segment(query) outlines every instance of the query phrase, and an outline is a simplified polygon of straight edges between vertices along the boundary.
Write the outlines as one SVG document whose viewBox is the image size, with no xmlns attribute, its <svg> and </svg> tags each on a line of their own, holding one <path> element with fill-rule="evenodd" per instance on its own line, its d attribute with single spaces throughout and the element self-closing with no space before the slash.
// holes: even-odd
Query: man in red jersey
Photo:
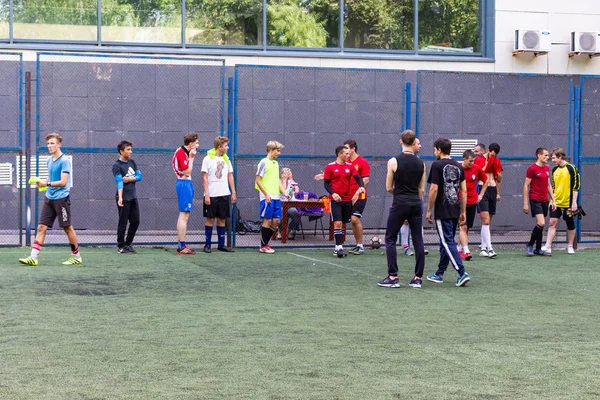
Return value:
<svg viewBox="0 0 600 400">
<path fill-rule="evenodd" d="M 369 182 L 370 166 L 366 160 L 357 153 L 357 143 L 353 140 L 346 140 L 344 143 L 344 147 L 349 150 L 349 157 L 348 161 L 352 164 L 353 170 L 359 174 L 363 181 L 364 185 L 364 193 L 355 195 L 352 200 L 353 205 L 351 221 L 352 229 L 357 245 L 348 252 L 355 255 L 361 255 L 364 253 L 363 240 L 363 228 L 361 222 L 361 218 L 367 202 L 367 193 L 366 186 Z M 351 192 L 356 193 L 359 187 L 357 182 L 355 180 L 351 180 Z"/>
<path fill-rule="evenodd" d="M 550 197 L 553 210 L 556 209 L 553 190 L 550 180 L 550 173 L 549 168 L 546 164 L 549 158 L 549 151 L 545 148 L 538 148 L 536 151 L 536 162 L 528 168 L 523 189 L 523 212 L 527 215 L 531 209 L 531 216 L 536 218 L 536 225 L 533 229 L 529 243 L 527 244 L 526 251 L 527 256 L 539 255 L 542 256 L 551 256 L 551 252 L 542 250 L 543 230 L 545 223 L 546 216 L 548 215 L 549 197 Z M 533 247 L 535 243 L 535 250 Z"/>
<path fill-rule="evenodd" d="M 488 181 L 486 173 L 477 165 L 474 164 L 475 153 L 471 150 L 467 150 L 463 152 L 463 159 L 462 166 L 464 170 L 467 192 L 466 223 L 460 226 L 459 237 L 459 254 L 462 259 L 471 260 L 472 256 L 468 246 L 468 231 L 472 228 L 477 210 L 477 206 L 483 197 L 488 187 Z M 477 191 L 477 182 L 484 182 L 481 188 L 479 195 Z"/>
<path fill-rule="evenodd" d="M 346 256 L 343 250 L 342 242 L 343 238 L 343 224 L 350 222 L 352 211 L 352 203 L 355 198 L 364 193 L 364 182 L 351 163 L 347 162 L 349 155 L 349 150 L 343 146 L 337 146 L 336 151 L 337 160 L 327 165 L 323 175 L 325 188 L 330 195 L 331 205 L 331 214 L 334 225 L 334 235 L 336 243 L 334 253 L 337 257 L 341 258 Z M 352 179 L 357 182 L 358 188 L 355 192 L 351 191 Z"/>
<path fill-rule="evenodd" d="M 496 258 L 496 253 L 492 247 L 491 238 L 490 227 L 492 219 L 496 212 L 496 203 L 501 199 L 500 192 L 502 177 L 502 167 L 500 161 L 497 156 L 500 151 L 500 147 L 498 143 L 491 143 L 488 148 L 488 152 L 477 156 L 474 163 L 480 167 L 487 175 L 488 181 L 488 186 L 479 204 L 479 210 L 482 223 L 481 234 L 481 249 L 480 256 L 492 258 Z M 483 145 L 480 144 L 475 147 L 480 151 Z M 483 185 L 481 181 L 478 184 Z"/>
</svg>

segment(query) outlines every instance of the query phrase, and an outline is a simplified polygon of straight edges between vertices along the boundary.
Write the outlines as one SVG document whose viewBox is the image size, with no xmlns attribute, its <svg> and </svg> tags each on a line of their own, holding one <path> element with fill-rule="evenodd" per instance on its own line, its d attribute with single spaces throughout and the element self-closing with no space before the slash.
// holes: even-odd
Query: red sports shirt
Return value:
<svg viewBox="0 0 600 400">
<path fill-rule="evenodd" d="M 497 177 L 499 173 L 503 171 L 500 160 L 494 156 L 488 156 L 487 161 L 485 157 L 480 155 L 476 157 L 473 164 L 478 166 L 487 173 L 492 173 L 494 177 Z M 485 166 L 487 162 L 487 168 Z"/>
<path fill-rule="evenodd" d="M 351 161 L 353 168 L 360 177 L 364 179 L 370 176 L 370 166 L 368 162 L 363 158 L 359 155 L 354 161 Z M 354 193 L 359 189 L 359 186 L 355 179 L 351 179 L 351 192 Z M 365 185 L 365 193 L 359 195 L 359 199 L 366 199 L 367 196 L 366 187 Z"/>
<path fill-rule="evenodd" d="M 550 174 L 549 167 L 545 165 L 541 167 L 534 163 L 534 164 L 529 167 L 526 173 L 526 178 L 531 179 L 529 198 L 531 200 L 545 202 L 549 202 L 549 196 L 548 185 Z"/>
<path fill-rule="evenodd" d="M 474 164 L 468 169 L 464 169 L 464 173 L 466 182 L 467 192 L 467 204 L 469 205 L 476 204 L 478 199 L 477 187 L 477 183 L 480 181 L 484 183 L 487 182 L 487 175 L 478 165 Z"/>
<path fill-rule="evenodd" d="M 185 177 L 183 171 L 188 169 L 191 161 L 189 156 L 189 152 L 182 145 L 175 153 L 172 160 L 172 166 L 175 173 L 178 179 L 191 179 L 191 177 Z"/>
<path fill-rule="evenodd" d="M 332 162 L 325 167 L 324 174 L 324 179 L 332 181 L 330 183 L 332 190 L 342 198 L 342 201 L 351 201 L 354 194 L 351 190 L 352 185 L 351 181 L 355 180 L 354 175 L 358 175 L 354 169 L 351 163 L 347 162 L 343 164 L 339 164 L 336 162 Z M 329 199 L 333 199 L 331 195 L 329 195 Z"/>
</svg>

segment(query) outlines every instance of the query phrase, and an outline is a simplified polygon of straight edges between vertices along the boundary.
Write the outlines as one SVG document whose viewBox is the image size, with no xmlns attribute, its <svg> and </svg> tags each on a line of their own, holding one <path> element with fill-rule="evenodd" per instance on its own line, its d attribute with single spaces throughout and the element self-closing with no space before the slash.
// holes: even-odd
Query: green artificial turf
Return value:
<svg viewBox="0 0 600 400">
<path fill-rule="evenodd" d="M 138 248 L 138 255 L 117 255 L 114 249 L 83 248 L 83 266 L 65 267 L 59 263 L 68 257 L 68 248 L 43 248 L 38 267 L 20 266 L 16 259 L 28 255 L 29 249 L 2 249 L 0 260 L 0 399 L 528 399 L 532 398 L 579 399 L 600 398 L 600 319 L 598 315 L 600 272 L 598 250 L 583 250 L 572 256 L 556 250 L 552 258 L 527 258 L 522 251 L 500 251 L 497 260 L 475 258 L 466 264 L 473 281 L 465 288 L 455 288 L 456 272 L 448 269 L 442 286 L 425 281 L 421 290 L 407 287 L 415 259 L 399 253 L 401 289 L 383 289 L 375 284 L 387 274 L 383 250 L 368 250 L 365 255 L 336 259 L 330 250 L 279 250 L 273 255 L 259 254 L 256 250 L 179 256 L 172 250 Z M 427 256 L 426 275 L 436 269 L 438 252 Z"/>
</svg>

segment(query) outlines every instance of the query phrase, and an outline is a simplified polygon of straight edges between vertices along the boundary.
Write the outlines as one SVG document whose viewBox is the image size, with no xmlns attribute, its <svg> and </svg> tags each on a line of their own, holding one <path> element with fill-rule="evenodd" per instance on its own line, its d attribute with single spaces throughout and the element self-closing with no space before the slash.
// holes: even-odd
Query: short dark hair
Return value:
<svg viewBox="0 0 600 400">
<path fill-rule="evenodd" d="M 132 143 L 128 141 L 124 140 L 118 144 L 117 149 L 120 155 L 121 153 L 121 152 L 125 150 L 126 147 L 131 146 L 132 146 Z"/>
<path fill-rule="evenodd" d="M 194 133 L 189 133 L 184 136 L 184 145 L 188 145 L 198 140 L 198 134 Z"/>
<path fill-rule="evenodd" d="M 541 147 L 536 149 L 536 158 L 539 155 L 541 155 L 545 152 L 543 151 L 548 151 L 547 148 Z"/>
<path fill-rule="evenodd" d="M 463 159 L 474 158 L 475 156 L 475 154 L 473 150 L 468 149 L 463 152 Z"/>
<path fill-rule="evenodd" d="M 449 155 L 451 151 L 452 145 L 452 143 L 450 139 L 444 138 L 438 138 L 434 143 L 434 148 L 440 149 L 439 150 L 443 153 L 441 154 Z"/>
<path fill-rule="evenodd" d="M 477 143 L 475 147 L 479 147 L 485 151 L 486 147 L 485 144 L 481 143 Z"/>
<path fill-rule="evenodd" d="M 500 145 L 497 143 L 491 143 L 489 146 L 488 150 L 490 151 L 494 151 L 497 154 L 499 154 L 500 150 Z"/>
<path fill-rule="evenodd" d="M 344 145 L 339 145 L 341 146 L 337 146 L 335 150 L 336 157 L 345 150 L 345 149 Z"/>
<path fill-rule="evenodd" d="M 348 140 L 347 140 L 342 144 L 347 145 L 348 145 L 349 148 L 353 149 L 357 152 L 358 151 L 357 142 L 354 140 L 350 139 Z"/>
<path fill-rule="evenodd" d="M 406 130 L 401 133 L 401 140 L 404 145 L 408 146 L 412 146 L 415 142 L 416 136 L 415 132 L 411 130 Z"/>
</svg>

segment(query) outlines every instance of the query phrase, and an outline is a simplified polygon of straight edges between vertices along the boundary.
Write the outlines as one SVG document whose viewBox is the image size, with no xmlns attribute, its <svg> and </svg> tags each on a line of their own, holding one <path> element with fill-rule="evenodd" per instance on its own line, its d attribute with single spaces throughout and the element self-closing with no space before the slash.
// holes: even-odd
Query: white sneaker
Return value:
<svg viewBox="0 0 600 400">
<path fill-rule="evenodd" d="M 541 251 L 545 252 L 549 252 L 549 253 L 551 252 L 551 248 L 549 248 L 544 245 L 541 247 Z"/>
<path fill-rule="evenodd" d="M 568 254 L 574 254 L 576 253 L 573 247 L 574 246 L 568 246 L 567 249 Z"/>
<path fill-rule="evenodd" d="M 488 250 L 484 250 L 482 249 L 479 255 L 481 256 L 479 257 L 489 257 L 489 255 L 487 251 Z"/>
<path fill-rule="evenodd" d="M 491 258 L 495 258 L 497 256 L 496 252 L 492 249 L 490 249 L 492 248 L 488 249 L 488 257 Z"/>
</svg>

